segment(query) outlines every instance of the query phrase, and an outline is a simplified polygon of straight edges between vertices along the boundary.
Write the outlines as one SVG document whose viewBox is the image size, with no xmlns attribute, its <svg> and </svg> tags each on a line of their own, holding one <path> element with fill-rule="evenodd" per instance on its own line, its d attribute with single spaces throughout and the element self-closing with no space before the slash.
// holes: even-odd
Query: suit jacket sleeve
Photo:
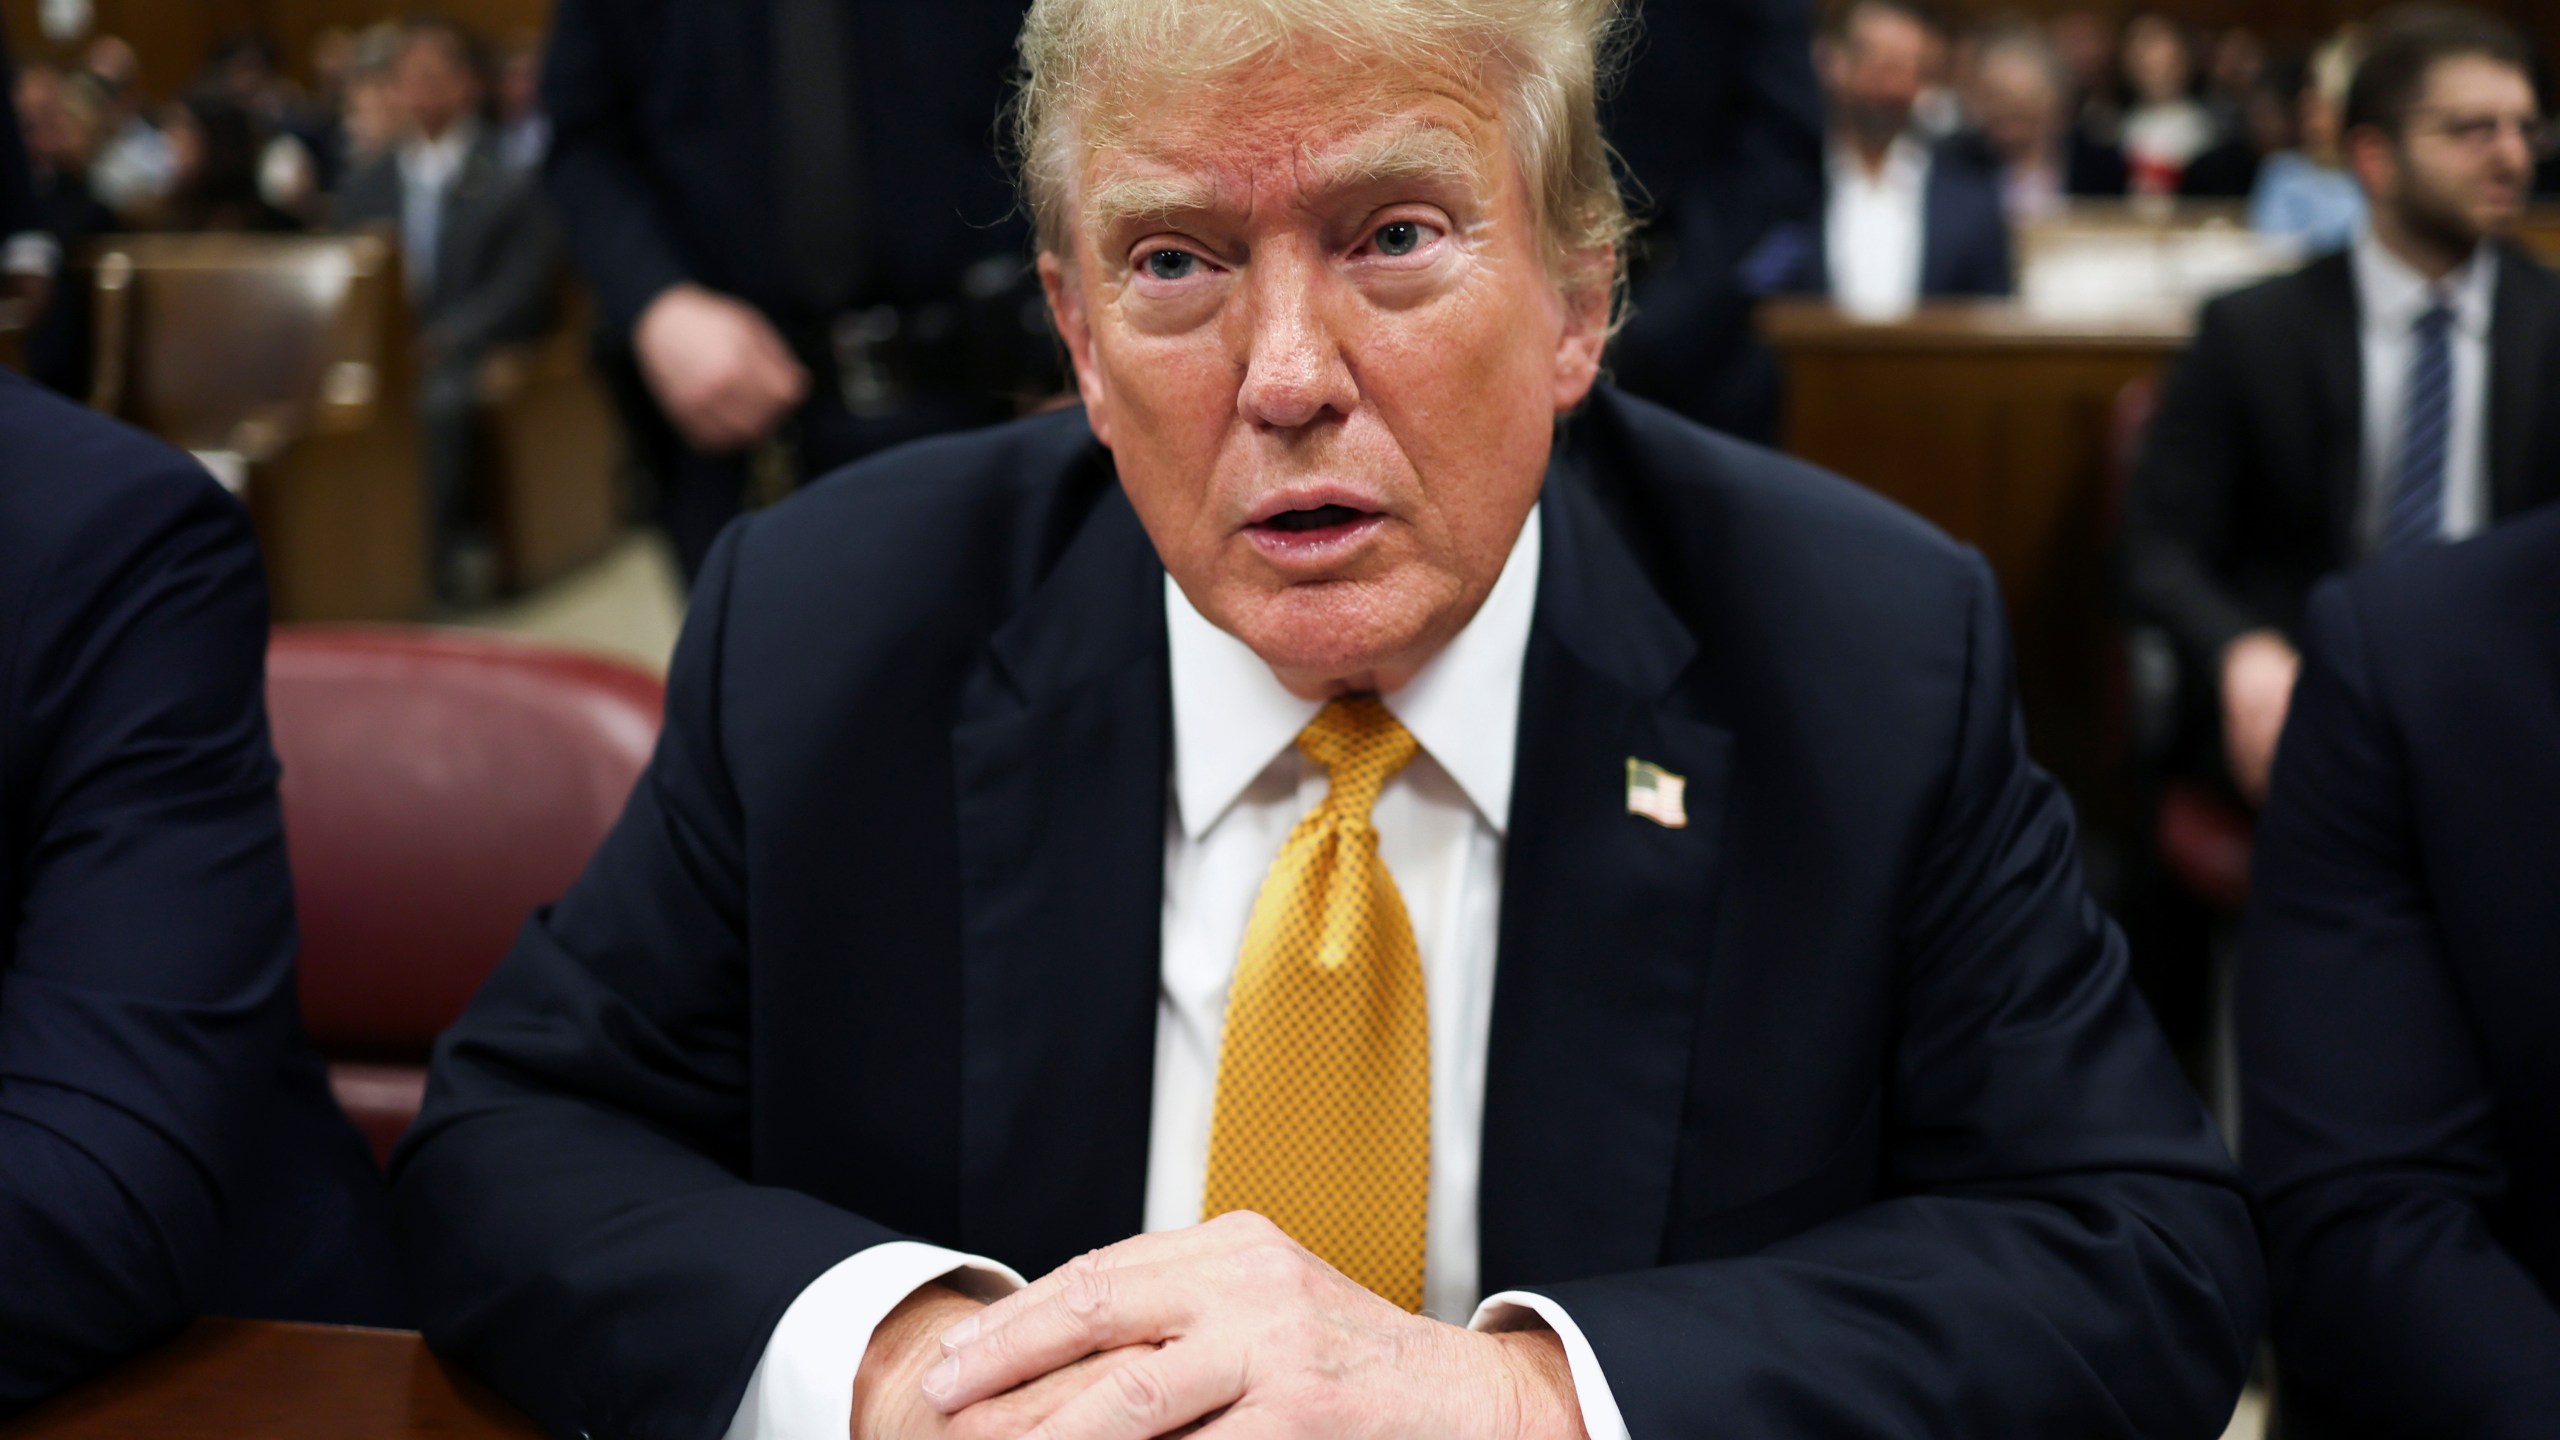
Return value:
<svg viewBox="0 0 2560 1440">
<path fill-rule="evenodd" d="M 2547 1434 L 2560 1407 L 2560 1308 L 2492 1234 L 2487 1216 L 2507 1185 L 2496 1142 L 2495 1093 L 2434 922 L 2407 794 L 2408 771 L 2346 588 L 2332 584 L 2315 596 L 2306 630 L 2306 657 L 2259 835 L 2238 992 L 2249 1172 L 2263 1200 L 2277 1311 L 2275 1337 L 2289 1366 L 2323 1396 L 2400 1432 L 2499 1437 Z"/>
<path fill-rule="evenodd" d="M 1989 575 L 1977 564 L 1958 746 L 1912 887 L 1900 964 L 1901 1019 L 1888 1073 L 1881 1199 L 1744 1256 L 1543 1287 L 1586 1332 L 1635 1435 L 1697 1434 L 1705 1416 L 1721 1434 L 1832 1437 L 1933 1435 L 2218 1436 L 2244 1381 L 2262 1312 L 2263 1276 L 2247 1204 L 2220 1144 L 2128 981 L 2123 941 L 2082 889 L 2067 801 L 2025 755 L 2013 705 L 2006 641 Z"/>
<path fill-rule="evenodd" d="M 203 473 L 172 455 L 158 473 L 54 476 L 110 490 L 23 583 L 14 666 L 0 678 L 0 742 L 24 863 L 13 904 L 14 957 L 0 973 L 0 1411 L 28 1402 L 158 1340 L 192 1317 L 220 1276 L 227 1208 L 242 1200 L 246 1149 L 293 1032 L 293 914 L 262 692 L 266 593 L 246 514 Z"/>
<path fill-rule="evenodd" d="M 2224 302 L 2206 306 L 2194 339 L 2168 379 L 2127 497 L 2124 562 L 2128 599 L 2137 618 L 2166 628 L 2188 662 L 2217 696 L 2220 656 L 2229 643 L 2245 632 L 2279 623 L 2258 611 L 2221 578 L 2234 530 L 2233 501 L 2243 485 L 2249 418 L 2242 400 L 2248 389 L 2236 318 Z"/>
<path fill-rule="evenodd" d="M 471 1368 L 554 1433 L 716 1438 L 728 1424 L 775 1323 L 806 1285 L 847 1256 L 902 1235 L 795 1191 L 743 1180 L 750 1134 L 742 819 L 721 747 L 721 654 L 738 533 L 733 527 L 707 561 L 675 660 L 665 732 L 622 817 L 569 895 L 528 922 L 512 952 L 437 1049 L 425 1109 L 393 1160 L 395 1213 L 428 1341 Z"/>
<path fill-rule="evenodd" d="M 647 40 L 612 0 L 562 0 L 556 9 L 543 80 L 543 102 L 554 131 L 545 163 L 546 180 L 580 271 L 597 296 L 601 311 L 616 333 L 627 333 L 659 293 L 691 277 L 672 236 L 640 154 L 643 139 L 635 117 L 640 101 L 626 47 Z"/>
</svg>

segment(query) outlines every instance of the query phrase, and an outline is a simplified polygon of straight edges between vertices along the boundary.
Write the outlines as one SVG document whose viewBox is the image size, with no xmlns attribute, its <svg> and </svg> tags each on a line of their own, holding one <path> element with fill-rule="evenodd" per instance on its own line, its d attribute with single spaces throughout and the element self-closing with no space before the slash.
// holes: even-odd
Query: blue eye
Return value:
<svg viewBox="0 0 2560 1440">
<path fill-rule="evenodd" d="M 1177 281 L 1190 275 L 1196 266 L 1197 258 L 1190 252 L 1172 249 L 1160 249 L 1149 253 L 1140 261 L 1148 276 L 1165 281 Z"/>
<path fill-rule="evenodd" d="M 1418 248 L 1424 237 L 1423 229 L 1418 223 L 1410 221 L 1395 221 L 1381 227 L 1376 234 L 1374 242 L 1380 253 L 1392 257 L 1408 255 Z"/>
</svg>

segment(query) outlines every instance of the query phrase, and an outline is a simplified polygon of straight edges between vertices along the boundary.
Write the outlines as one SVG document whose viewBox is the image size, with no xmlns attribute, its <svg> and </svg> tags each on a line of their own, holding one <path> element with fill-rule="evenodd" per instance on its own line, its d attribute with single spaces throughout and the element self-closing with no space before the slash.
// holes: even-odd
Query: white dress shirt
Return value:
<svg viewBox="0 0 2560 1440">
<path fill-rule="evenodd" d="M 1925 235 L 1925 203 L 1930 154 L 1920 142 L 1905 134 L 1891 142 L 1880 168 L 1871 173 L 1856 152 L 1845 145 L 1835 146 L 1829 158 L 1825 249 L 1832 297 L 1843 309 L 1860 316 L 1889 317 L 1911 312 L 1920 296 Z"/>
<path fill-rule="evenodd" d="M 2351 261 L 2359 312 L 2363 408 L 2358 533 L 2368 554 L 2378 547 L 2397 480 L 2403 417 L 2419 319 L 2440 300 L 2451 304 L 2451 412 L 2444 473 L 2442 534 L 2450 542 L 2478 532 L 2490 521 L 2485 433 L 2488 383 L 2488 343 L 2496 269 L 2493 247 L 2482 243 L 2463 266 L 2432 283 L 2383 246 L 2367 227 L 2353 243 Z"/>
<path fill-rule="evenodd" d="M 1487 1048 L 1521 678 L 1541 561 L 1539 518 L 1533 511 L 1496 586 L 1466 629 L 1385 704 L 1420 742 L 1421 753 L 1384 788 L 1372 812 L 1383 858 L 1408 908 L 1425 974 L 1431 1051 L 1431 1156 L 1424 1312 L 1496 1330 L 1544 1322 L 1563 1339 L 1585 1424 L 1594 1440 L 1627 1440 L 1628 1431 L 1589 1343 L 1558 1304 L 1518 1290 L 1480 1299 L 1477 1207 Z M 1247 646 L 1201 617 L 1168 577 L 1164 588 L 1173 699 L 1174 753 L 1163 901 L 1160 987 L 1144 1227 L 1156 1232 L 1199 1223 L 1225 1002 L 1250 911 L 1285 836 L 1327 794 L 1327 774 L 1294 748 L 1295 737 L 1323 706 L 1291 695 Z M 728 1440 L 843 1436 L 855 1370 L 876 1324 L 917 1287 L 939 1278 L 987 1293 L 1023 1282 L 996 1262 L 919 1243 L 897 1241 L 853 1255 L 811 1283 L 779 1321 L 728 1433 Z"/>
<path fill-rule="evenodd" d="M 403 263 L 413 301 L 420 303 L 433 294 L 446 198 L 476 135 L 476 125 L 467 119 L 450 126 L 441 138 L 412 137 L 398 149 L 396 161 L 403 186 L 402 229 Z"/>
</svg>

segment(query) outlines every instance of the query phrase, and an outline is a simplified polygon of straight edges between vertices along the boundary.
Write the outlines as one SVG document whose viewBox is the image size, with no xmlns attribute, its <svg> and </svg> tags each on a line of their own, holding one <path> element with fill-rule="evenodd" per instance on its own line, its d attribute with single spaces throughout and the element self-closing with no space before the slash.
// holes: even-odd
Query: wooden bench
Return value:
<svg viewBox="0 0 2560 1440">
<path fill-rule="evenodd" d="M 410 339 L 396 254 L 377 236 L 152 235 L 108 237 L 95 253 L 96 356 L 91 404 L 200 456 L 241 493 L 259 532 L 277 621 L 406 620 L 422 615 L 428 596 L 426 523 Z"/>
</svg>

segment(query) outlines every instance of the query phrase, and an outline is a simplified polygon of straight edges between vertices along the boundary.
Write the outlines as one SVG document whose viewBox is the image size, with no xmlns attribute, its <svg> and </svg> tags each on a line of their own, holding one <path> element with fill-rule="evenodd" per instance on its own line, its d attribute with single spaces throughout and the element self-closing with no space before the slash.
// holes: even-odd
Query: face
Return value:
<svg viewBox="0 0 2560 1440">
<path fill-rule="evenodd" d="M 2044 67 L 2030 57 L 2002 51 L 1986 58 L 1978 73 L 1974 101 L 1978 123 L 1995 150 L 2003 156 L 2021 160 L 2041 157 L 2060 130 L 2060 98 Z"/>
<path fill-rule="evenodd" d="M 2431 67 L 2396 142 L 2371 131 L 2358 132 L 2358 169 L 2378 207 L 2387 207 L 2400 225 L 2419 238 L 2450 249 L 2466 250 L 2483 236 L 2509 233 L 2520 218 L 2533 178 L 2534 157 L 2530 132 L 2540 118 L 2533 88 L 2524 73 L 2486 57 L 2457 55 Z"/>
<path fill-rule="evenodd" d="M 1933 40 L 1925 26 L 1909 15 L 1876 6 L 1860 6 L 1848 16 L 1834 64 L 1834 98 L 1843 126 L 1861 139 L 1883 142 L 1907 129 L 1929 71 Z"/>
<path fill-rule="evenodd" d="M 401 51 L 394 75 L 402 110 L 419 129 L 431 136 L 441 135 L 480 102 L 479 84 L 465 59 L 445 37 L 430 33 L 409 44 Z"/>
<path fill-rule="evenodd" d="M 1396 688 L 1470 620 L 1498 577 L 1540 488 L 1557 416 L 1581 401 L 1595 378 L 1608 313 L 1608 253 L 1567 257 L 1562 284 L 1546 262 L 1526 185 L 1494 104 L 1473 75 L 1431 72 L 1342 77 L 1283 65 L 1247 79 L 1162 93 L 1132 107 L 1132 133 L 1090 146 L 1079 169 L 1073 256 L 1044 255 L 1040 268 L 1093 426 L 1169 573 L 1204 616 L 1248 644 L 1301 696 Z"/>
<path fill-rule="evenodd" d="M 2153 103 L 2164 103 L 2182 98 L 2189 87 L 2191 63 L 2185 40 L 2169 22 L 2156 16 L 2144 16 L 2133 21 L 2126 33 L 2125 50 L 2128 79 L 2141 100 Z"/>
</svg>

